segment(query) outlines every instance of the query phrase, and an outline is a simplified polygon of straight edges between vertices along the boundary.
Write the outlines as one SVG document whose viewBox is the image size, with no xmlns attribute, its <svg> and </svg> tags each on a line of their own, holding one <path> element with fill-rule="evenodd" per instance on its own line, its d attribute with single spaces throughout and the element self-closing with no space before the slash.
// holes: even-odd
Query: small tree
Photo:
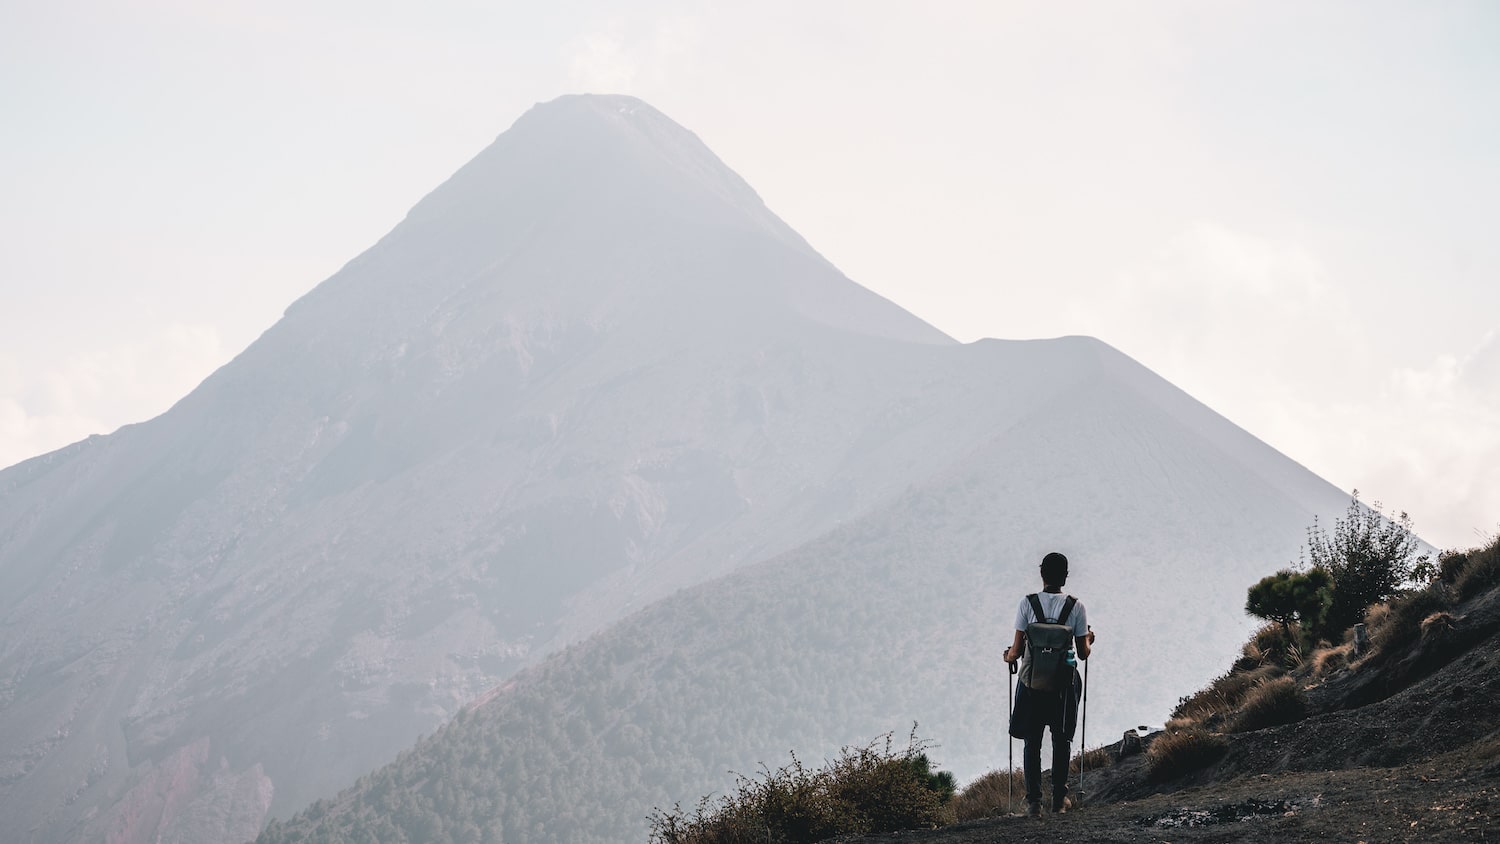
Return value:
<svg viewBox="0 0 1500 844">
<path fill-rule="evenodd" d="M 1308 531 L 1308 556 L 1313 567 L 1325 569 L 1333 578 L 1332 603 L 1328 610 L 1325 629 L 1336 635 L 1359 621 L 1370 606 L 1398 595 L 1408 583 L 1432 578 L 1434 565 L 1428 555 L 1422 552 L 1422 543 L 1413 532 L 1410 518 L 1405 511 L 1388 518 L 1377 501 L 1373 508 L 1363 504 L 1356 489 L 1344 518 L 1336 520 L 1331 536 L 1324 532 L 1315 519 Z"/>
<path fill-rule="evenodd" d="M 1326 569 L 1315 567 L 1304 573 L 1286 569 L 1266 577 L 1249 588 L 1245 610 L 1250 614 L 1282 625 L 1283 629 L 1289 632 L 1291 623 L 1296 622 L 1308 631 L 1322 625 L 1333 600 L 1333 579 Z"/>
</svg>

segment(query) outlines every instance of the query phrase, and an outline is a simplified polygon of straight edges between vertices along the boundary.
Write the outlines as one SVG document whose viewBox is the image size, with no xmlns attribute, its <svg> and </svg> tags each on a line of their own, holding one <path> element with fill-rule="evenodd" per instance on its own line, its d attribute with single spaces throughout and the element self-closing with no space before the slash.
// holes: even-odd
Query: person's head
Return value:
<svg viewBox="0 0 1500 844">
<path fill-rule="evenodd" d="M 1045 585 L 1060 588 L 1065 585 L 1068 574 L 1068 560 L 1062 553 L 1052 552 L 1045 556 L 1040 566 L 1040 573 Z"/>
</svg>

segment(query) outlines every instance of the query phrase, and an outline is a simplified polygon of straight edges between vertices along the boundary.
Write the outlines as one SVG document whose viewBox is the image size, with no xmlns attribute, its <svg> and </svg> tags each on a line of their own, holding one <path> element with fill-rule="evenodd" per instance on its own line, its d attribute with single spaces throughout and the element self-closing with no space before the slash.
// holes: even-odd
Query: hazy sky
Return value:
<svg viewBox="0 0 1500 844">
<path fill-rule="evenodd" d="M 846 273 L 960 339 L 1091 334 L 1112 343 L 1332 482 L 1411 513 L 1421 534 L 1443 546 L 1469 546 L 1500 526 L 1500 3 L 1347 2 L 1019 3 L 996 2 L 512 3 L 442 0 L 408 4 L 309 0 L 0 3 L 0 466 L 158 414 L 271 325 L 286 306 L 386 232 L 415 203 L 534 103 L 577 91 L 634 93 L 697 133 L 786 220 Z"/>
</svg>

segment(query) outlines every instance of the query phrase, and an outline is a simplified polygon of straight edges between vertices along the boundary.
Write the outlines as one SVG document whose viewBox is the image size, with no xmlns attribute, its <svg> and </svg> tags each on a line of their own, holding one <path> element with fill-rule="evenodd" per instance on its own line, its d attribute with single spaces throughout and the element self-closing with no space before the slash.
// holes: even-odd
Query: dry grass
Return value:
<svg viewBox="0 0 1500 844">
<path fill-rule="evenodd" d="M 1080 773 L 1080 766 L 1083 766 L 1082 770 L 1093 771 L 1107 767 L 1114 764 L 1107 747 L 1099 747 L 1075 754 L 1070 764 L 1070 774 L 1075 776 Z"/>
<path fill-rule="evenodd" d="M 1352 641 L 1335 647 L 1329 647 L 1321 648 L 1312 655 L 1310 662 L 1312 671 L 1311 678 L 1315 680 L 1326 676 L 1347 666 L 1353 649 Z"/>
<path fill-rule="evenodd" d="M 972 782 L 953 798 L 951 805 L 957 821 L 973 820 L 1021 810 L 1025 808 L 1025 783 L 1022 769 L 1016 767 L 1008 776 L 1004 770 L 991 771 Z M 1086 772 L 1096 771 L 1114 764 L 1108 747 L 1098 747 L 1074 755 L 1070 767 L 1070 775 L 1076 776 L 1080 773 L 1079 763 L 1084 762 Z M 1007 781 L 1011 790 L 1007 794 Z"/>
<path fill-rule="evenodd" d="M 1298 643 L 1293 643 L 1288 645 L 1283 661 L 1287 669 L 1294 672 L 1299 671 L 1305 667 L 1307 662 L 1303 649 Z"/>
<path fill-rule="evenodd" d="M 1455 627 L 1457 619 L 1450 611 L 1439 611 L 1427 616 L 1420 624 L 1420 637 L 1425 640 L 1451 632 Z"/>
<path fill-rule="evenodd" d="M 1231 720 L 1231 732 L 1246 732 L 1294 722 L 1306 716 L 1307 706 L 1306 696 L 1297 682 L 1292 677 L 1281 677 L 1260 682 L 1248 692 Z"/>
<path fill-rule="evenodd" d="M 998 770 L 987 773 L 970 784 L 955 796 L 951 805 L 958 821 L 973 820 L 1019 810 L 1025 807 L 1025 783 L 1022 769 L 1016 768 L 1008 772 Z"/>
<path fill-rule="evenodd" d="M 1222 757 L 1228 748 L 1228 742 L 1224 737 L 1196 727 L 1189 728 L 1158 735 L 1147 748 L 1147 775 L 1152 782 L 1163 782 L 1176 779 L 1186 774 L 1209 766 Z"/>
<path fill-rule="evenodd" d="M 1278 664 L 1267 664 L 1250 671 L 1232 671 L 1217 678 L 1207 687 L 1191 696 L 1181 700 L 1172 714 L 1173 719 L 1183 719 L 1201 724 L 1216 714 L 1222 715 L 1234 711 L 1258 683 L 1284 673 Z"/>
<path fill-rule="evenodd" d="M 1298 625 L 1291 625 L 1285 628 L 1275 622 L 1262 626 L 1254 632 L 1245 649 L 1247 657 L 1252 650 L 1260 654 L 1263 663 L 1281 662 L 1285 657 L 1289 649 L 1295 646 L 1300 631 Z"/>
</svg>

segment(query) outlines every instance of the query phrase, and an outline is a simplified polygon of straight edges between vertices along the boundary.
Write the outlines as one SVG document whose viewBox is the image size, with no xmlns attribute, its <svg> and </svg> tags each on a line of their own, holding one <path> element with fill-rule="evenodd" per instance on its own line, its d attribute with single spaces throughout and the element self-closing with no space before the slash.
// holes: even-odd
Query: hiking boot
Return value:
<svg viewBox="0 0 1500 844">
<path fill-rule="evenodd" d="M 1042 815 L 1041 801 L 1028 801 L 1027 817 L 1032 818 L 1040 818 Z"/>
<path fill-rule="evenodd" d="M 1067 812 L 1072 805 L 1072 801 L 1066 797 L 1062 799 L 1054 801 L 1052 807 L 1053 814 L 1062 814 Z"/>
</svg>

